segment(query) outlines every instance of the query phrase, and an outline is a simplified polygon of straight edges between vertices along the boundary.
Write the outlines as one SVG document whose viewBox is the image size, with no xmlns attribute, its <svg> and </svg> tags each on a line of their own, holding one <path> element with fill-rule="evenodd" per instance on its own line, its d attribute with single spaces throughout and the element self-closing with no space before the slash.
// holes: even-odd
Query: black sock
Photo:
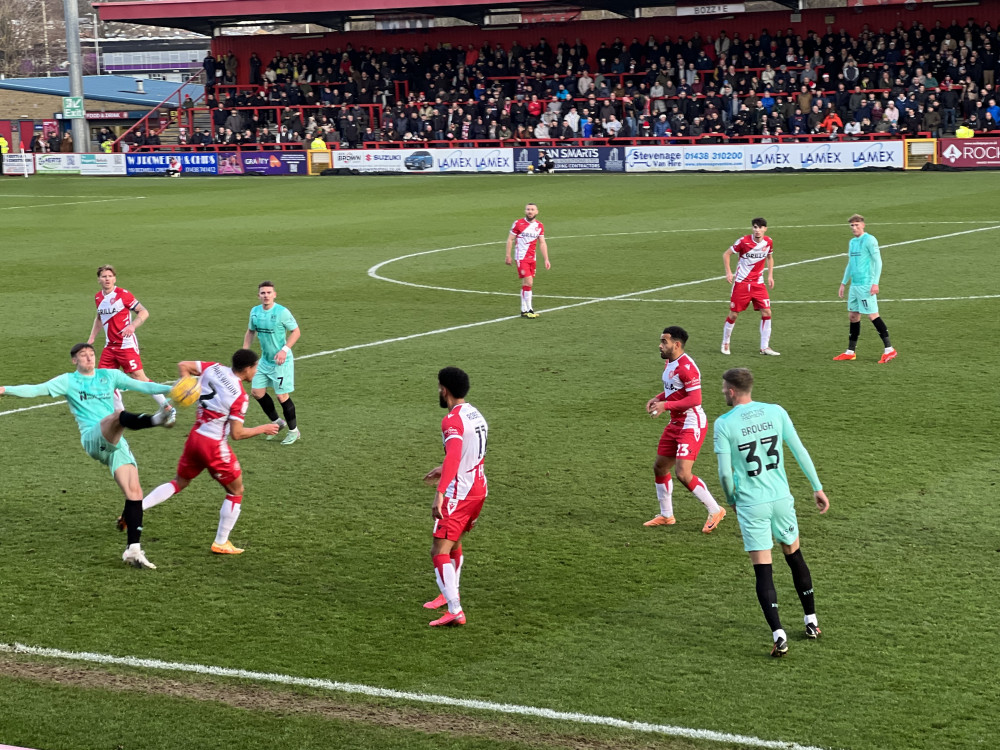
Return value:
<svg viewBox="0 0 1000 750">
<path fill-rule="evenodd" d="M 291 397 L 282 402 L 280 402 L 281 404 L 285 421 L 289 430 L 294 430 L 297 428 L 296 413 L 294 404 Z"/>
<path fill-rule="evenodd" d="M 776 592 L 773 583 L 772 564 L 754 564 L 754 569 L 756 580 L 756 590 L 759 602 L 767 622 L 772 632 L 781 629 Z"/>
<path fill-rule="evenodd" d="M 883 342 L 886 348 L 891 348 L 891 345 L 887 327 L 881 317 L 877 317 L 872 322 Z"/>
<path fill-rule="evenodd" d="M 803 607 L 804 615 L 815 615 L 814 592 L 809 569 L 803 558 L 800 548 L 790 555 L 784 556 L 791 571 L 795 587 Z"/>
<path fill-rule="evenodd" d="M 261 407 L 267 417 L 273 422 L 278 420 L 279 418 L 270 394 L 265 393 L 263 397 L 257 398 L 257 402 Z"/>
<path fill-rule="evenodd" d="M 135 430 L 139 430 L 157 426 L 152 422 L 152 415 L 131 413 L 123 410 L 119 415 L 119 421 L 122 426 L 128 429 Z"/>
<path fill-rule="evenodd" d="M 848 350 L 853 351 L 855 350 L 860 333 L 861 326 L 860 321 L 854 322 L 853 320 L 850 324 L 849 341 Z"/>
<path fill-rule="evenodd" d="M 129 545 L 140 542 L 142 529 L 143 509 L 141 500 L 126 500 L 124 509 L 122 514 L 122 518 L 127 527 L 127 542 Z"/>
</svg>

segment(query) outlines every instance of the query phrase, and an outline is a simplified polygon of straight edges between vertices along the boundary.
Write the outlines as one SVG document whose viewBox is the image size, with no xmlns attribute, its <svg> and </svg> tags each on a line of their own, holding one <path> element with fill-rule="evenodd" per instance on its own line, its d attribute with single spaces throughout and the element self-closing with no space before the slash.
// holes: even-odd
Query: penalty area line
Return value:
<svg viewBox="0 0 1000 750">
<path fill-rule="evenodd" d="M 74 652 L 15 644 L 0 644 L 1 652 L 161 671 L 184 672 L 217 677 L 232 678 L 366 696 L 540 718 L 561 722 L 602 726 L 648 734 L 662 735 L 714 742 L 739 744 L 750 747 L 778 750 L 823 750 L 818 747 L 780 740 L 768 740 L 752 736 L 717 731 L 635 721 L 582 713 L 561 711 L 533 706 L 458 698 L 442 695 L 397 690 L 317 678 L 309 678 L 206 665 L 166 661 L 128 656 L 124 657 L 88 652 Z"/>
</svg>

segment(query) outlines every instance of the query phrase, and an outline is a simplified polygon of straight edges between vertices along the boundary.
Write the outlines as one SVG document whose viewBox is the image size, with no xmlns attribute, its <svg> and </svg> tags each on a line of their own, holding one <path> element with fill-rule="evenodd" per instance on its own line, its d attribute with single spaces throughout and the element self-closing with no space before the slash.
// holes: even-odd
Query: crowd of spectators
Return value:
<svg viewBox="0 0 1000 750">
<path fill-rule="evenodd" d="M 183 138 L 192 146 L 297 143 L 354 146 L 385 141 L 508 141 L 700 137 L 714 143 L 736 137 L 768 138 L 818 136 L 857 138 L 871 133 L 888 137 L 926 133 L 936 136 L 951 134 L 963 123 L 979 133 L 1000 131 L 997 91 L 998 41 L 994 26 L 971 19 L 927 28 L 920 22 L 874 31 L 866 26 L 855 36 L 828 26 L 824 34 L 784 32 L 706 36 L 617 39 L 591 50 L 578 39 L 550 44 L 544 37 L 532 46 L 490 44 L 416 49 L 340 49 L 276 55 L 266 63 L 254 53 L 247 62 L 248 83 L 238 84 L 241 62 L 233 55 L 205 58 L 207 104 L 213 127 L 192 133 L 190 117 Z"/>
</svg>

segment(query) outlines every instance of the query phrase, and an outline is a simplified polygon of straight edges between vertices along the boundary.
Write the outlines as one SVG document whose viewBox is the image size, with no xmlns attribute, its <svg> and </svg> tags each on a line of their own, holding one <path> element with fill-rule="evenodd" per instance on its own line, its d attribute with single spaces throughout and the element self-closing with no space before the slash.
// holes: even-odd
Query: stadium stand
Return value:
<svg viewBox="0 0 1000 750">
<path fill-rule="evenodd" d="M 652 36 L 625 43 L 619 36 L 592 49 L 578 40 L 551 45 L 543 36 L 532 46 L 482 42 L 477 46 L 424 45 L 424 50 L 367 46 L 277 53 L 266 60 L 254 53 L 242 61 L 232 52 L 203 60 L 207 84 L 204 101 L 183 107 L 177 115 L 185 140 L 176 149 L 303 149 L 322 141 L 329 148 L 472 145 L 573 145 L 615 143 L 713 143 L 894 138 L 950 135 L 962 124 L 979 133 L 1000 131 L 996 82 L 998 39 L 993 25 L 970 18 L 964 25 L 937 23 L 930 29 L 920 22 L 874 31 L 866 26 L 853 35 L 827 27 L 826 32 L 727 35 L 724 29 L 697 30 L 689 37 Z M 128 138 L 131 148 L 164 148 L 145 143 L 156 134 L 137 133 Z"/>
</svg>

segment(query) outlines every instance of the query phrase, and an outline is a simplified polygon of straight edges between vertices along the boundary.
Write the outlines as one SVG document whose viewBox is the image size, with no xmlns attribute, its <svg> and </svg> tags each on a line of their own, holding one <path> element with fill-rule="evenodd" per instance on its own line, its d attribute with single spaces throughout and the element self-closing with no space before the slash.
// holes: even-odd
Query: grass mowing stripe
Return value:
<svg viewBox="0 0 1000 750">
<path fill-rule="evenodd" d="M 87 652 L 73 652 L 15 644 L 0 644 L 0 652 L 23 654 L 42 657 L 166 671 L 178 671 L 220 677 L 227 677 L 368 696 L 534 717 L 564 722 L 579 723 L 713 742 L 737 743 L 750 747 L 778 750 L 823 750 L 817 747 L 779 740 L 767 740 L 756 737 L 714 731 L 632 721 L 582 713 L 558 711 L 532 706 L 457 698 L 441 695 L 395 690 L 359 684 L 238 669 L 131 657 L 123 657 Z"/>
<path fill-rule="evenodd" d="M 301 360 L 394 343 L 517 319 L 520 315 L 513 315 L 449 327 L 398 337 L 317 352 L 295 358 Z M 584 306 L 600 302 L 629 300 L 635 297 L 669 289 L 700 284 L 725 278 L 724 276 L 714 276 L 709 278 L 677 283 L 646 290 L 607 297 L 590 298 L 570 304 L 549 308 L 544 312 L 551 312 Z M 1000 229 L 1000 224 L 952 233 L 892 243 L 880 246 L 887 248 L 943 239 L 985 231 Z M 385 261 L 368 269 L 368 275 L 378 279 L 413 286 L 423 286 L 381 277 L 374 273 L 378 268 L 399 259 L 439 252 L 444 250 L 483 246 L 499 243 L 489 242 L 420 252 Z M 777 265 L 776 269 L 806 264 L 846 256 L 846 252 L 823 256 Z M 1 416 L 64 403 L 60 401 L 0 413 Z M 422 287 L 447 291 L 469 292 L 469 290 L 448 289 L 440 287 Z M 988 295 L 983 297 L 955 298 L 956 299 L 971 299 L 988 298 Z M 474 291 L 470 293 L 493 294 L 492 292 Z M 604 235 L 584 235 L 588 236 L 606 236 Z"/>
</svg>

